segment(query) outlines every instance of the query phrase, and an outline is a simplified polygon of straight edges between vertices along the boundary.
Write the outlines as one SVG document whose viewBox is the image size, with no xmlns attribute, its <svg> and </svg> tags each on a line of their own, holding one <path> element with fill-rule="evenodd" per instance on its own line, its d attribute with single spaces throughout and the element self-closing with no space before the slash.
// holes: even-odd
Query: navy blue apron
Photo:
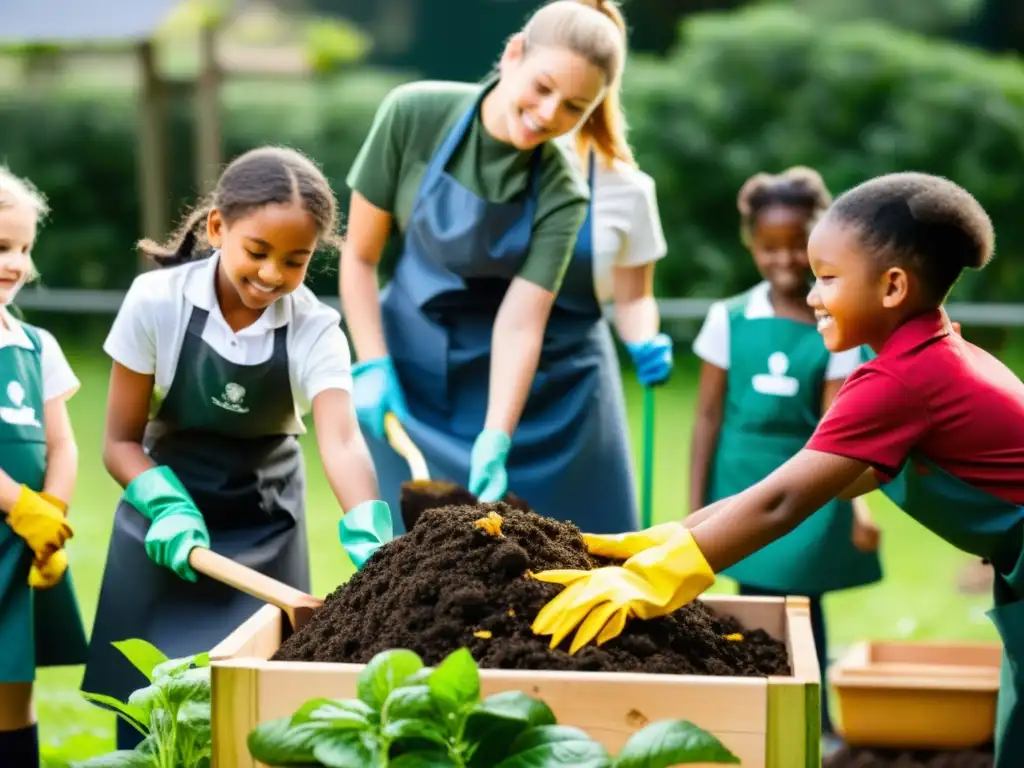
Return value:
<svg viewBox="0 0 1024 768">
<path fill-rule="evenodd" d="M 432 477 L 468 485 L 471 448 L 484 424 L 488 397 L 492 329 L 501 301 L 528 253 L 539 188 L 542 146 L 532 153 L 528 191 L 521 201 L 499 204 L 484 200 L 450 176 L 445 168 L 479 112 L 479 98 L 447 135 L 429 163 L 404 234 L 404 248 L 392 279 L 382 294 L 382 320 L 386 340 L 410 413 L 404 427 L 426 458 Z M 539 366 L 507 459 L 509 488 L 542 515 L 575 523 L 590 533 L 614 533 L 636 529 L 636 502 L 623 392 L 611 334 L 594 293 L 590 215 L 589 211 L 545 332 Z M 400 484 L 410 478 L 406 462 L 384 441 L 363 430 L 377 469 L 382 497 L 391 507 L 396 536 L 405 531 L 399 504 Z"/>
<path fill-rule="evenodd" d="M 1024 686 L 1024 507 L 1001 500 L 954 477 L 923 457 L 911 456 L 901 474 L 880 488 L 892 501 L 919 522 L 958 549 L 991 561 L 995 574 L 993 589 L 994 605 L 989 614 L 1003 641 L 1003 655 L 995 734 L 995 768 L 1019 768 L 1024 765 L 1024 701 L 1020 701 Z"/>
<path fill-rule="evenodd" d="M 209 312 L 193 307 L 174 378 L 155 420 L 149 422 L 143 443 L 154 462 L 172 467 L 204 516 L 214 551 L 308 593 L 310 581 L 304 506 L 305 468 L 296 435 L 300 429 L 291 392 L 286 325 L 275 329 L 273 355 L 264 363 L 243 366 L 224 359 L 201 338 Z M 144 541 L 150 522 L 123 499 L 116 510 L 82 690 L 126 700 L 130 693 L 148 682 L 110 643 L 140 637 L 173 659 L 208 651 L 262 606 L 258 600 L 200 574 L 197 584 L 185 581 L 168 569 L 152 562 L 145 552 Z M 118 720 L 118 748 L 132 748 L 141 736 Z"/>
</svg>

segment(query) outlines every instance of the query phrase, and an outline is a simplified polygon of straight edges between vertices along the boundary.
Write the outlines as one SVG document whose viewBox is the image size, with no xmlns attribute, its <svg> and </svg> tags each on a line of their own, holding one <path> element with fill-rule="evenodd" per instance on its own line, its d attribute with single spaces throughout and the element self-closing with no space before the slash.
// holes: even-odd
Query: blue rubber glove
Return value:
<svg viewBox="0 0 1024 768">
<path fill-rule="evenodd" d="M 342 545 L 358 571 L 366 562 L 384 543 L 393 540 L 393 528 L 391 512 L 388 503 L 377 500 L 370 500 L 362 503 L 342 516 L 338 523 L 339 537 Z"/>
<path fill-rule="evenodd" d="M 499 430 L 485 429 L 478 436 L 472 448 L 469 484 L 469 491 L 482 502 L 492 502 L 500 500 L 505 496 L 508 484 L 506 463 L 512 440 L 507 434 Z"/>
<path fill-rule="evenodd" d="M 647 341 L 624 345 L 633 360 L 639 382 L 646 387 L 654 386 L 666 382 L 673 370 L 673 344 L 671 338 L 662 332 Z"/>
<path fill-rule="evenodd" d="M 400 421 L 405 421 L 408 414 L 404 397 L 392 362 L 390 357 L 381 357 L 359 362 L 353 368 L 353 399 L 360 423 L 380 439 L 384 439 L 384 417 L 389 412 L 393 412 Z"/>
<path fill-rule="evenodd" d="M 210 543 L 208 531 L 203 517 L 183 485 L 168 466 L 157 466 L 140 474 L 125 489 L 124 500 L 134 507 L 151 522 L 145 538 L 146 553 L 154 562 L 173 571 L 181 578 L 191 582 L 197 582 L 197 576 L 187 560 L 192 548 L 199 546 L 209 548 Z"/>
</svg>

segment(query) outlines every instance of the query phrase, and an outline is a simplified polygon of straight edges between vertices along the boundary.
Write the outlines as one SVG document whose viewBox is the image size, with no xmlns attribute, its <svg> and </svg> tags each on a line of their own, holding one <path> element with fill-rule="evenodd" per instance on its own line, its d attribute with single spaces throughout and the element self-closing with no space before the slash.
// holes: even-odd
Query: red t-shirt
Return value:
<svg viewBox="0 0 1024 768">
<path fill-rule="evenodd" d="M 871 465 L 884 481 L 898 475 L 912 448 L 949 473 L 976 488 L 1013 503 L 1024 504 L 1024 383 L 994 356 L 969 343 L 947 328 L 939 311 L 909 320 L 892 335 L 875 359 L 862 365 L 847 379 L 806 447 L 813 450 L 854 459 Z"/>
</svg>

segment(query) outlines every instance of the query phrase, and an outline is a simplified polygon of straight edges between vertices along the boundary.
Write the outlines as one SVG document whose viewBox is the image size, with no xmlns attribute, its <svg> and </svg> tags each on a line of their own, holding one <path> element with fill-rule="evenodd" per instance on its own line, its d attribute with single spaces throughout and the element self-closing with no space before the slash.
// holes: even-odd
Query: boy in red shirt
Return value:
<svg viewBox="0 0 1024 768">
<path fill-rule="evenodd" d="M 592 553 L 624 559 L 623 565 L 588 571 L 551 571 L 535 574 L 538 579 L 567 586 L 538 614 L 533 630 L 558 644 L 579 625 L 570 653 L 594 638 L 600 644 L 618 635 L 630 617 L 647 619 L 677 610 L 711 586 L 716 574 L 783 535 L 832 498 L 852 498 L 880 487 L 898 506 L 952 545 L 993 563 L 995 608 L 989 613 L 1005 644 L 996 732 L 996 768 L 1024 767 L 1024 702 L 1016 701 L 1024 686 L 1024 384 L 1003 363 L 955 334 L 941 306 L 964 268 L 981 268 L 991 259 L 994 235 L 988 215 L 969 193 L 946 179 L 917 173 L 898 173 L 870 180 L 841 195 L 815 227 L 807 251 L 817 281 L 809 297 L 825 344 L 833 353 L 867 344 L 878 356 L 850 375 L 804 450 L 758 484 L 696 512 L 685 520 L 619 536 L 584 536 Z"/>
</svg>

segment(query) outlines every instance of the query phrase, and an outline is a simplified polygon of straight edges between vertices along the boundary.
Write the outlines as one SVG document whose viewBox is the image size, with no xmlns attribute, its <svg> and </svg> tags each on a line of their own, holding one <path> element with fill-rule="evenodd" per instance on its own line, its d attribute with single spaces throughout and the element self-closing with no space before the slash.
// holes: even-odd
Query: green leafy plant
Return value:
<svg viewBox="0 0 1024 768">
<path fill-rule="evenodd" d="M 481 700 L 479 670 L 469 651 L 463 648 L 450 654 L 435 668 L 426 668 L 418 655 L 407 649 L 388 650 L 374 657 L 359 676 L 356 700 L 316 699 L 306 702 L 291 716 L 261 723 L 247 738 L 250 755 L 269 766 L 325 766 L 329 768 L 530 768 L 658 768 L 691 763 L 737 764 L 741 761 L 712 735 L 685 720 L 654 721 L 633 736 L 614 759 L 602 745 L 577 728 L 558 724 L 548 705 L 519 691 L 504 691 Z"/>
<path fill-rule="evenodd" d="M 102 694 L 84 693 L 86 699 L 105 708 L 111 709 L 146 737 L 134 750 L 120 750 L 84 761 L 72 763 L 72 768 L 209 768 L 212 751 L 210 715 L 211 699 L 209 657 L 206 653 L 172 660 L 146 641 L 134 639 L 112 644 L 149 680 L 149 685 L 134 691 L 126 703 Z"/>
</svg>

